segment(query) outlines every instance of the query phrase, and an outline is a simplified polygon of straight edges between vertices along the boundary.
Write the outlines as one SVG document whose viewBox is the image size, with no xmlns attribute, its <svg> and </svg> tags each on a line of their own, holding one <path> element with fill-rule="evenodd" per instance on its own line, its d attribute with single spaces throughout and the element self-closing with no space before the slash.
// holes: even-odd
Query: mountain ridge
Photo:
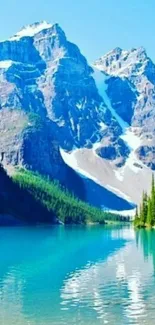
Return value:
<svg viewBox="0 0 155 325">
<path fill-rule="evenodd" d="M 143 174 L 147 175 L 149 183 L 151 173 L 155 168 L 155 129 L 153 121 L 155 116 L 154 102 L 155 86 L 155 67 L 152 61 L 147 56 L 146 51 L 142 48 L 127 51 L 117 48 L 103 56 L 92 65 L 89 65 L 87 60 L 76 45 L 68 41 L 64 32 L 57 23 L 52 25 L 44 22 L 26 26 L 8 40 L 0 42 L 0 128 L 2 135 L 0 142 L 0 155 L 2 164 L 6 167 L 19 165 L 49 175 L 53 178 L 57 178 L 61 182 L 66 179 L 66 164 L 81 175 L 79 170 L 102 186 L 121 196 L 130 197 L 129 201 L 137 203 L 140 199 L 139 180 L 144 178 Z M 129 178 L 126 173 L 130 174 L 130 178 L 136 179 L 135 184 L 137 194 L 133 195 L 128 189 L 124 188 L 125 180 Z M 104 179 L 94 169 L 98 164 L 103 171 Z M 38 153 L 36 149 L 38 139 L 40 144 Z M 73 155 L 77 165 L 71 162 Z M 62 154 L 63 150 L 67 153 L 68 157 Z M 34 125 L 31 120 L 30 114 L 33 118 Z"/>
</svg>

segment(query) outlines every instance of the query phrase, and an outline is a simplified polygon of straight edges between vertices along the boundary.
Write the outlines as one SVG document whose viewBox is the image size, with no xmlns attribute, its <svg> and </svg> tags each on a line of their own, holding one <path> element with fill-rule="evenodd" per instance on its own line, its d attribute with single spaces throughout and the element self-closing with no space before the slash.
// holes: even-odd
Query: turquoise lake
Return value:
<svg viewBox="0 0 155 325">
<path fill-rule="evenodd" d="M 144 324 L 155 325 L 155 231 L 135 230 L 131 227 L 116 227 L 92 226 L 86 227 L 78 226 L 68 227 L 58 226 L 56 227 L 12 228 L 0 228 L 0 325 L 7 325 L 99 325 L 103 324 L 118 325 L 126 325 L 131 324 L 140 325 Z"/>
</svg>

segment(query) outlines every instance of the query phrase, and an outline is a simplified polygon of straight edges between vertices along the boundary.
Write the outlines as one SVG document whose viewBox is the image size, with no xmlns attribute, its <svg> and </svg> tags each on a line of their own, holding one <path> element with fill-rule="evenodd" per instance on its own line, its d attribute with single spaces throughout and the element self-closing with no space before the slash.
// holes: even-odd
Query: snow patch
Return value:
<svg viewBox="0 0 155 325">
<path fill-rule="evenodd" d="M 127 159 L 124 166 L 118 170 L 115 171 L 115 174 L 118 180 L 123 181 L 124 177 L 125 170 L 127 167 L 133 171 L 134 173 L 138 173 L 140 170 L 140 165 L 142 168 L 143 164 L 139 160 L 136 155 L 135 152 L 137 148 L 141 145 L 141 139 L 133 132 L 132 128 L 128 128 L 123 135 L 120 136 L 128 146 L 129 147 L 131 151 L 128 158 Z"/>
<path fill-rule="evenodd" d="M 80 142 L 80 124 L 78 122 L 77 127 L 77 137 Z"/>
<path fill-rule="evenodd" d="M 106 76 L 106 74 L 100 71 L 93 66 L 93 70 L 94 70 L 93 76 L 95 80 L 98 91 L 100 95 L 103 99 L 107 107 L 110 111 L 112 115 L 116 120 L 122 129 L 123 132 L 125 132 L 126 128 L 130 126 L 125 122 L 124 121 L 116 112 L 113 108 L 109 99 L 106 92 L 107 90 L 108 85 L 106 84 L 106 80 L 107 80 L 110 78 Z"/>
<path fill-rule="evenodd" d="M 117 179 L 121 182 L 123 182 L 124 176 L 124 169 L 122 170 L 123 169 L 119 170 L 114 170 L 115 175 Z"/>
<path fill-rule="evenodd" d="M 60 149 L 60 153 L 62 158 L 67 165 L 73 169 L 82 176 L 88 178 L 92 180 L 98 184 L 99 184 L 98 180 L 90 174 L 84 170 L 79 167 L 75 155 L 77 151 L 77 150 L 72 151 L 71 153 L 67 153 L 66 151 L 61 148 Z"/>
<path fill-rule="evenodd" d="M 13 63 L 13 61 L 9 60 L 3 60 L 5 61 L 0 61 L 0 69 L 8 69 Z"/>
<path fill-rule="evenodd" d="M 74 121 L 72 117 L 70 117 L 70 121 L 72 130 L 74 131 L 75 130 Z"/>
<path fill-rule="evenodd" d="M 120 138 L 122 138 L 128 146 L 129 147 L 131 151 L 128 158 L 127 159 L 125 165 L 122 170 L 122 174 L 123 176 L 125 167 L 129 167 L 133 172 L 137 173 L 141 170 L 140 169 L 137 165 L 142 165 L 141 163 L 136 156 L 135 152 L 137 148 L 141 145 L 141 138 L 134 134 L 131 127 L 131 129 L 128 128 L 125 132 Z"/>
<path fill-rule="evenodd" d="M 118 189 L 110 185 L 107 185 L 106 187 L 111 190 L 117 194 L 122 197 L 129 202 L 133 203 L 130 197 L 128 196 L 124 193 Z"/>
<path fill-rule="evenodd" d="M 57 123 L 59 127 L 64 127 L 65 125 L 65 121 L 60 119 L 61 120 Z"/>
<path fill-rule="evenodd" d="M 83 106 L 82 102 L 78 102 L 80 103 L 76 103 L 76 107 L 80 110 L 84 107 Z"/>
<path fill-rule="evenodd" d="M 107 125 L 105 123 L 101 122 L 99 124 L 101 129 L 100 130 L 102 131 L 106 129 L 107 127 Z"/>
<path fill-rule="evenodd" d="M 96 155 L 96 150 L 100 148 L 102 144 L 102 142 L 99 136 L 98 135 L 98 139 L 92 146 L 92 150 L 95 156 L 98 157 L 97 153 Z"/>
<path fill-rule="evenodd" d="M 132 217 L 132 221 L 134 219 L 136 211 L 136 208 L 129 210 L 121 210 L 123 211 L 117 210 L 111 210 L 107 209 L 107 212 L 110 212 L 121 216 L 128 217 Z"/>
<path fill-rule="evenodd" d="M 60 152 L 61 156 L 66 164 L 70 167 L 76 170 L 78 169 L 78 166 L 77 161 L 75 157 L 75 155 L 76 149 L 74 152 L 68 153 L 64 150 L 65 149 L 60 148 Z"/>
<path fill-rule="evenodd" d="M 92 145 L 92 149 L 95 156 L 96 155 L 97 157 L 96 150 L 99 149 L 102 145 L 102 140 L 101 142 L 100 137 L 97 138 L 99 138 L 98 141 L 97 141 Z M 100 123 L 99 121 L 100 131 L 104 131 L 107 127 L 107 125 L 105 123 L 101 121 Z"/>
<path fill-rule="evenodd" d="M 133 128 L 127 128 L 124 133 L 124 134 L 119 137 L 121 138 L 126 142 L 130 149 L 135 150 L 141 145 L 141 141 L 140 137 L 135 134 L 132 129 Z"/>
<path fill-rule="evenodd" d="M 116 170 L 114 172 L 117 179 L 122 182 L 124 179 L 124 175 L 127 168 L 128 168 L 133 171 L 133 172 L 137 174 L 138 173 L 140 172 L 143 167 L 147 168 L 147 167 L 143 165 L 141 161 L 138 160 L 134 151 L 132 151 L 126 161 L 124 166 L 123 167 Z"/>
<path fill-rule="evenodd" d="M 101 147 L 101 142 L 100 141 L 95 143 L 94 142 L 92 149 L 95 154 L 95 151 Z"/>
<path fill-rule="evenodd" d="M 45 21 L 43 21 L 43 22 L 25 26 L 23 29 L 14 36 L 9 39 L 11 41 L 15 40 L 16 41 L 20 40 L 23 37 L 32 37 L 36 34 L 42 31 L 43 30 L 48 29 L 52 27 L 53 26 Z"/>
<path fill-rule="evenodd" d="M 133 172 L 138 173 L 140 169 L 136 164 L 141 164 L 137 158 L 135 153 L 136 149 L 140 146 L 141 142 L 141 139 L 135 134 L 133 129 L 129 127 L 129 126 L 116 112 L 113 108 L 109 99 L 106 92 L 107 90 L 107 86 L 106 81 L 109 77 L 104 73 L 100 71 L 93 67 L 94 71 L 93 75 L 100 95 L 103 99 L 107 107 L 110 111 L 112 115 L 116 120 L 120 126 L 122 130 L 122 134 L 120 137 L 126 144 L 129 148 L 131 152 L 130 153 L 129 157 L 128 157 L 124 166 L 115 171 L 116 178 L 120 181 L 123 181 L 124 177 L 125 168 L 127 167 L 131 169 Z M 100 147 L 100 143 L 98 143 L 94 145 L 93 150 L 95 150 Z"/>
</svg>

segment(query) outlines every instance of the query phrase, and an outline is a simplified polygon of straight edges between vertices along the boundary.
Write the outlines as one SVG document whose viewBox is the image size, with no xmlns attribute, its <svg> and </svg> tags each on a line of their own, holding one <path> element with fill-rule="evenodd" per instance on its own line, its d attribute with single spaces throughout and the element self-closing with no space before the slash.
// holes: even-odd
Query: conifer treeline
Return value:
<svg viewBox="0 0 155 325">
<path fill-rule="evenodd" d="M 17 172 L 12 178 L 8 176 L 4 169 L 0 165 L 0 215 L 11 215 L 29 224 L 44 223 L 54 223 L 59 220 L 66 224 L 85 224 L 90 222 L 105 223 L 106 220 L 115 221 L 129 221 L 118 215 L 113 214 L 109 212 L 105 212 L 86 203 L 80 200 L 61 187 L 61 185 L 42 176 L 26 170 L 17 170 Z"/>
<path fill-rule="evenodd" d="M 151 194 L 149 195 L 145 192 L 143 192 L 142 201 L 140 205 L 139 209 L 137 208 L 136 212 L 135 221 L 134 222 L 136 227 L 151 227 L 155 226 L 155 185 L 154 174 L 152 177 Z"/>
</svg>

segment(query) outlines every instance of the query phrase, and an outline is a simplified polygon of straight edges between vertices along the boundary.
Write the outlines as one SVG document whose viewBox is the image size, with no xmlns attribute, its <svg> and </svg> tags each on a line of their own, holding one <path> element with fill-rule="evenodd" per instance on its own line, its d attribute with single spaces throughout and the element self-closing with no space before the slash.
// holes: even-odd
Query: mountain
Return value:
<svg viewBox="0 0 155 325">
<path fill-rule="evenodd" d="M 139 203 L 141 197 L 142 189 L 148 190 L 151 182 L 151 175 L 155 168 L 155 105 L 154 101 L 155 97 L 155 65 L 148 56 L 144 48 L 133 49 L 130 51 L 125 51 L 119 48 L 116 48 L 96 61 L 93 66 L 94 72 L 94 76 L 98 90 L 106 105 L 113 117 L 118 123 L 121 129 L 121 134 L 118 134 L 117 143 L 119 143 L 119 150 L 115 143 L 115 138 L 111 137 L 108 139 L 107 132 L 104 136 L 101 141 L 94 145 L 95 151 L 84 149 L 80 151 L 76 150 L 73 154 L 78 163 L 78 170 L 94 179 L 102 185 L 132 202 Z"/>
<path fill-rule="evenodd" d="M 77 46 L 67 41 L 66 36 L 58 24 L 50 25 L 44 22 L 28 26 L 7 41 L 0 43 L 0 58 L 1 80 L 1 109 L 9 108 L 10 109 L 21 109 L 26 113 L 34 112 L 43 118 L 47 118 L 52 122 L 53 134 L 56 134 L 56 138 L 64 149 L 72 150 L 74 146 L 78 147 L 89 146 L 99 138 L 101 138 L 102 132 L 102 123 L 104 120 L 113 125 L 109 112 L 105 114 L 104 110 L 106 110 L 104 103 L 98 92 L 92 75 L 93 71 L 79 50 Z M 89 124 L 89 129 L 85 122 L 86 120 Z"/>
<path fill-rule="evenodd" d="M 118 48 L 99 59 L 91 66 L 75 44 L 68 41 L 64 32 L 58 24 L 51 25 L 45 22 L 28 25 L 8 40 L 0 42 L 0 153 L 1 163 L 9 172 L 13 172 L 13 166 L 19 166 L 45 174 L 57 179 L 71 190 L 75 190 L 76 194 L 81 195 L 81 191 L 86 192 L 82 198 L 92 202 L 93 193 L 97 193 L 100 186 L 100 197 L 103 192 L 103 203 L 94 202 L 95 205 L 103 206 L 119 210 L 124 209 L 124 201 L 128 204 L 130 208 L 140 200 L 140 194 L 143 184 L 148 187 L 152 172 L 155 168 L 155 128 L 153 123 L 155 114 L 154 103 L 155 67 L 152 61 L 148 58 L 144 48 L 125 51 Z M 121 200 L 119 204 L 110 205 L 105 192 Z"/>
<path fill-rule="evenodd" d="M 133 127 L 140 140 L 136 153 L 142 162 L 149 167 L 155 170 L 155 122 L 154 124 L 155 116 L 155 66 L 147 54 L 144 48 L 134 49 L 130 51 L 124 51 L 117 47 L 115 50 L 102 57 L 97 61 L 95 62 L 95 66 L 109 76 L 107 82 L 107 93 L 111 101 L 112 106 L 117 114 L 131 127 Z"/>
</svg>

